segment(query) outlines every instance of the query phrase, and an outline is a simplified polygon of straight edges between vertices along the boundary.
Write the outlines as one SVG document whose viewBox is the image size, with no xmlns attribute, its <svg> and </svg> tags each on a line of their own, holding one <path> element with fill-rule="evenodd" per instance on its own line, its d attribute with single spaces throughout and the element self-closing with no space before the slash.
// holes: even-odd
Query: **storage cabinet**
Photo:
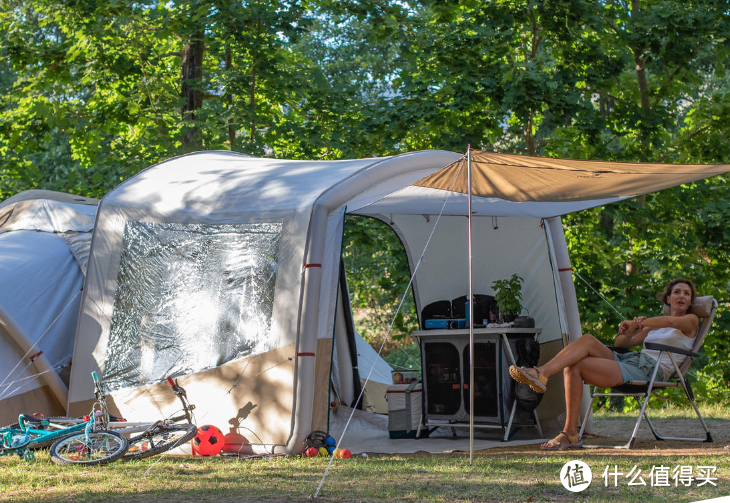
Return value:
<svg viewBox="0 0 730 503">
<path fill-rule="evenodd" d="M 469 393 L 469 352 L 468 337 L 438 337 L 433 339 L 424 338 L 421 343 L 422 361 L 424 366 L 423 379 L 425 391 L 425 409 L 427 418 L 461 421 L 468 421 L 470 412 Z M 497 353 L 499 338 L 493 335 L 487 340 L 475 340 L 475 421 L 499 421 L 499 386 Z"/>
<path fill-rule="evenodd" d="M 419 342 L 422 361 L 423 391 L 423 427 L 468 425 L 471 409 L 469 387 L 470 375 L 469 330 L 427 330 L 414 333 Z M 474 421 L 477 428 L 505 428 L 505 441 L 510 432 L 515 408 L 515 401 L 512 395 L 512 381 L 508 373 L 509 365 L 514 363 L 514 345 L 517 339 L 539 335 L 541 329 L 508 328 L 494 329 L 474 329 Z M 536 426 L 541 435 L 539 422 L 535 413 L 535 423 L 521 426 Z"/>
</svg>

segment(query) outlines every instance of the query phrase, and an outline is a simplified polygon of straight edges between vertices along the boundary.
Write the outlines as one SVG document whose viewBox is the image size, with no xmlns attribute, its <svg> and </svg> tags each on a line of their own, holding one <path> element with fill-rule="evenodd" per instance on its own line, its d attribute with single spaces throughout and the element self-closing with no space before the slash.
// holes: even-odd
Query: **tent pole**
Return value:
<svg viewBox="0 0 730 503">
<path fill-rule="evenodd" d="M 469 398 L 470 436 L 469 440 L 470 464 L 473 460 L 474 438 L 474 352 L 474 315 L 475 307 L 473 303 L 472 249 L 472 182 L 471 159 L 471 148 L 468 144 L 467 155 L 468 214 L 468 275 L 469 287 L 467 303 L 469 315 L 467 322 L 469 326 L 469 359 L 470 363 L 469 382 Z"/>
</svg>

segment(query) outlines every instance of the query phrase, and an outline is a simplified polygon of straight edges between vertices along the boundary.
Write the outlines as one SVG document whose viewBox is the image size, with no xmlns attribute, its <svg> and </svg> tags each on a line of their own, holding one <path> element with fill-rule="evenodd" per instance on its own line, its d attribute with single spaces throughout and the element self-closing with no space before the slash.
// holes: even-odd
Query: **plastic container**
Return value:
<svg viewBox="0 0 730 503">
<path fill-rule="evenodd" d="M 476 309 L 475 301 L 470 302 L 468 300 L 465 304 L 465 316 L 464 327 L 462 328 L 468 328 L 469 324 L 470 314 L 470 309 L 472 308 Z M 475 319 L 474 322 L 476 324 L 480 323 L 481 320 Z M 475 315 L 477 311 L 475 309 Z"/>
<path fill-rule="evenodd" d="M 418 381 L 418 371 L 414 370 L 394 370 L 391 372 L 393 384 L 409 384 Z"/>
</svg>

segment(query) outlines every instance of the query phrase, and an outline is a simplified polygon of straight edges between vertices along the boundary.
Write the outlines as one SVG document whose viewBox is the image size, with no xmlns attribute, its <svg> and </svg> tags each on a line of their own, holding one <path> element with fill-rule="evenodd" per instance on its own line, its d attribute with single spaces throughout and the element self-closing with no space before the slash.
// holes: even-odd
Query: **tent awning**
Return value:
<svg viewBox="0 0 730 503">
<path fill-rule="evenodd" d="M 474 196 L 500 199 L 515 202 L 556 202 L 583 201 L 613 198 L 627 198 L 718 175 L 730 171 L 730 165 L 704 165 L 629 163 L 560 159 L 504 154 L 474 150 L 471 156 L 473 185 L 472 192 Z M 467 176 L 464 158 L 414 183 L 416 186 L 467 193 Z"/>
</svg>

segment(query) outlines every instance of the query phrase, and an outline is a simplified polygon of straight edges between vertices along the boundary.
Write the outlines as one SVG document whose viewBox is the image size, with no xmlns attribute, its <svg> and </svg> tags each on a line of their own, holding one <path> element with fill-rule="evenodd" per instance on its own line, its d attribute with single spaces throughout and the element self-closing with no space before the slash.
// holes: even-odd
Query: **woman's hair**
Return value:
<svg viewBox="0 0 730 503">
<path fill-rule="evenodd" d="M 689 280 L 685 278 L 676 278 L 671 281 L 667 284 L 664 292 L 662 296 L 662 301 L 665 305 L 669 305 L 668 299 L 671 294 L 674 287 L 678 284 L 682 283 L 686 284 L 690 287 L 691 293 L 691 300 L 690 304 L 687 309 L 687 313 L 691 309 L 691 305 L 696 297 L 696 290 L 694 284 Z"/>
</svg>

